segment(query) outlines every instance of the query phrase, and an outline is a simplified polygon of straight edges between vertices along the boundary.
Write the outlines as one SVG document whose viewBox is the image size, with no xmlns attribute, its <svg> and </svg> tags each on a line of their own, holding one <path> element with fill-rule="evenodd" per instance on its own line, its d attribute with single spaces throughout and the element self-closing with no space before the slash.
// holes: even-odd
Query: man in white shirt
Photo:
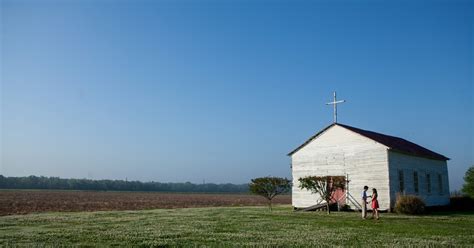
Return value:
<svg viewBox="0 0 474 248">
<path fill-rule="evenodd" d="M 362 205 L 361 203 L 362 209 L 362 218 L 365 219 L 366 219 L 367 213 L 367 193 L 366 193 L 368 189 L 368 186 L 364 186 L 364 189 L 361 195 L 362 203 L 361 201 Z"/>
</svg>

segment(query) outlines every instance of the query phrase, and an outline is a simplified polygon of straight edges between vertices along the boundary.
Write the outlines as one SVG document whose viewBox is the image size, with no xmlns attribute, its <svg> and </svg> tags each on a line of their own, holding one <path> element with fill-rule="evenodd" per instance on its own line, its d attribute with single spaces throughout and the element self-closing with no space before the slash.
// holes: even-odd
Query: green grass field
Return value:
<svg viewBox="0 0 474 248">
<path fill-rule="evenodd" d="M 61 213 L 46 213 L 0 217 L 0 246 L 30 246 L 35 245 L 44 246 L 70 245 L 97 246 L 174 246 L 178 245 L 187 246 L 331 246 L 457 246 L 473 247 L 474 243 L 474 213 L 441 214 L 415 217 L 392 214 L 382 214 L 380 221 L 361 220 L 358 213 L 335 212 L 328 216 L 325 212 L 293 212 L 289 206 L 277 206 L 272 213 L 263 207 L 232 207 L 210 208 L 166 209 L 135 211 L 87 212 Z"/>
</svg>

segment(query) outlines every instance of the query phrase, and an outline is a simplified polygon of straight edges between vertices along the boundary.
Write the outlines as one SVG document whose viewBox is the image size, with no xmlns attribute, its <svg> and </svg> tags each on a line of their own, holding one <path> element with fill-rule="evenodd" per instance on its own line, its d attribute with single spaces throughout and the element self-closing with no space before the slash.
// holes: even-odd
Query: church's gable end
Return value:
<svg viewBox="0 0 474 248">
<path fill-rule="evenodd" d="M 305 145 L 300 147 L 291 154 L 293 182 L 293 206 L 298 208 L 303 207 L 307 207 L 316 204 L 317 200 L 317 196 L 313 195 L 308 191 L 299 189 L 298 178 L 312 175 L 317 176 L 347 176 L 350 181 L 350 187 L 355 190 L 354 197 L 358 197 L 356 192 L 369 182 L 375 187 L 379 188 L 379 194 L 385 199 L 389 198 L 388 177 L 387 152 L 387 147 L 338 125 L 331 125 L 310 139 Z"/>
<path fill-rule="evenodd" d="M 383 144 L 373 140 L 350 129 L 347 126 L 335 123 L 328 126 L 309 138 L 309 139 L 288 154 L 288 156 L 292 156 L 297 153 L 301 150 L 307 149 L 307 146 L 311 146 L 310 144 L 317 140 L 321 139 L 326 133 L 335 131 L 334 130 L 334 129 L 338 130 L 339 138 L 340 139 L 335 142 L 338 143 L 343 143 L 345 139 L 345 136 L 356 136 L 353 138 L 355 138 L 362 142 L 370 142 L 375 144 L 379 144 L 380 146 L 385 148 L 388 149 L 389 147 Z"/>
</svg>

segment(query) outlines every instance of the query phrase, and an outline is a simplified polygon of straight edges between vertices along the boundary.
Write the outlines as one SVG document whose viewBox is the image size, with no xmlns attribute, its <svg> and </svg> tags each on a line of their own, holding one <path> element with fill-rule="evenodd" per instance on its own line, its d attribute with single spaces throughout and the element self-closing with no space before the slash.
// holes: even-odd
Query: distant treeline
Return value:
<svg viewBox="0 0 474 248">
<path fill-rule="evenodd" d="M 247 184 L 215 184 L 211 183 L 201 184 L 194 184 L 189 182 L 183 183 L 172 183 L 148 182 L 117 180 L 102 180 L 80 179 L 67 179 L 56 177 L 33 176 L 23 177 L 5 177 L 0 174 L 0 189 L 48 189 L 71 190 L 86 190 L 109 191 L 143 191 L 166 192 L 185 192 L 236 193 L 248 192 L 249 190 Z"/>
</svg>

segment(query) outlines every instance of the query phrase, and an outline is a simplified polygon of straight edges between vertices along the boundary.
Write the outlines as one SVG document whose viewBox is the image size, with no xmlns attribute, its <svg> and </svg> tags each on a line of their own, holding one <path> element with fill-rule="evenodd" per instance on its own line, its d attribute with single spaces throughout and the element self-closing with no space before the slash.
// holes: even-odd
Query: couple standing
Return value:
<svg viewBox="0 0 474 248">
<path fill-rule="evenodd" d="M 372 190 L 372 195 L 370 196 L 372 200 L 371 199 L 372 207 L 372 218 L 376 218 L 378 221 L 379 217 L 379 213 L 378 210 L 379 206 L 378 201 L 378 194 L 376 189 L 374 187 Z M 362 218 L 365 219 L 366 219 L 367 215 L 367 203 L 368 205 L 367 198 L 368 198 L 367 194 L 368 186 L 364 186 L 364 189 L 362 193 Z"/>
</svg>

